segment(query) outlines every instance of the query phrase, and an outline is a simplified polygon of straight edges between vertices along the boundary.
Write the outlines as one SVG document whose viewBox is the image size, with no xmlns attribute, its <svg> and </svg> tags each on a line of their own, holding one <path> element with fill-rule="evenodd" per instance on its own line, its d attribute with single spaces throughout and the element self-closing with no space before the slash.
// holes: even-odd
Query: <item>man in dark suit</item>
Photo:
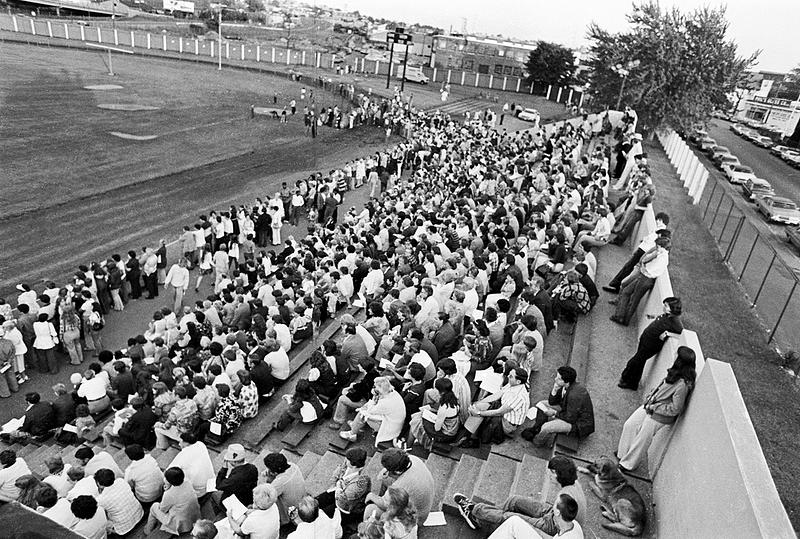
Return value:
<svg viewBox="0 0 800 539">
<path fill-rule="evenodd" d="M 2 434 L 2 439 L 7 440 L 22 441 L 32 437 L 39 437 L 48 433 L 54 426 L 54 420 L 55 416 L 51 402 L 42 402 L 40 394 L 36 392 L 28 392 L 25 397 L 29 407 L 25 413 L 25 418 L 21 427 L 17 430 L 8 434 Z"/>
<path fill-rule="evenodd" d="M 138 444 L 146 448 L 151 448 L 155 446 L 155 435 L 153 428 L 158 419 L 150 407 L 145 405 L 144 401 L 139 397 L 134 397 L 131 401 L 131 405 L 135 412 L 119 430 L 119 436 L 125 445 L 134 444 Z"/>
<path fill-rule="evenodd" d="M 53 428 L 62 427 L 76 418 L 76 403 L 74 397 L 66 388 L 64 384 L 58 383 L 52 388 L 56 395 L 56 399 L 52 404 L 54 415 Z"/>
</svg>

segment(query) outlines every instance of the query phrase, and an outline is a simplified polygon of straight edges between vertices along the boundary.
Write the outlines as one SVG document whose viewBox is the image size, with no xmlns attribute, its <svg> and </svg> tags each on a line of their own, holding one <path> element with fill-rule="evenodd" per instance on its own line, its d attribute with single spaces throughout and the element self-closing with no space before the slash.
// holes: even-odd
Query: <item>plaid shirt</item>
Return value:
<svg viewBox="0 0 800 539">
<path fill-rule="evenodd" d="M 591 307 L 589 295 L 585 288 L 579 283 L 569 283 L 561 289 L 558 296 L 560 300 L 574 300 L 577 304 L 578 310 L 583 314 L 588 313 Z"/>
<path fill-rule="evenodd" d="M 124 535 L 131 531 L 143 517 L 143 510 L 141 504 L 135 497 L 130 487 L 124 479 L 118 478 L 111 486 L 105 488 L 97 497 L 98 504 L 106 511 L 109 528 L 118 535 Z"/>
</svg>

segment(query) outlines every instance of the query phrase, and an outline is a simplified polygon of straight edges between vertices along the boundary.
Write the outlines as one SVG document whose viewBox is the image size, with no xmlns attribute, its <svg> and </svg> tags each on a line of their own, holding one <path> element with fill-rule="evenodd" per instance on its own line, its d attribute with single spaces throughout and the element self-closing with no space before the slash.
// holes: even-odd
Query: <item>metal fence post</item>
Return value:
<svg viewBox="0 0 800 539">
<path fill-rule="evenodd" d="M 759 238 L 757 231 L 756 235 L 749 251 L 749 252 L 739 276 L 738 281 L 740 282 L 746 269 L 749 264 L 749 261 L 751 257 Z"/>
<path fill-rule="evenodd" d="M 723 235 L 728 223 L 732 213 L 734 206 L 733 202 L 732 202 L 727 215 L 722 229 L 721 230 L 719 237 L 717 238 L 717 242 L 720 243 Z"/>
<path fill-rule="evenodd" d="M 728 261 L 737 241 L 744 224 L 745 220 L 745 216 L 741 216 L 738 223 L 725 254 L 722 261 Z"/>
<path fill-rule="evenodd" d="M 717 216 L 722 202 L 725 198 L 723 194 L 720 198 L 718 205 L 715 211 L 714 217 L 713 217 L 711 222 L 708 226 L 709 232 L 712 229 Z M 731 201 L 731 205 L 733 205 L 733 201 Z"/>
<path fill-rule="evenodd" d="M 703 215 L 702 220 L 705 221 L 705 218 L 707 214 L 710 204 L 717 187 L 717 183 L 716 180 L 714 183 L 714 187 L 711 192 L 705 209 Z"/>
<path fill-rule="evenodd" d="M 753 301 L 752 306 L 755 307 L 765 284 L 772 267 L 777 256 L 777 252 L 773 251 L 773 256 L 766 272 L 765 272 L 760 286 Z"/>
<path fill-rule="evenodd" d="M 791 290 L 776 322 L 770 334 L 768 341 L 768 343 L 772 341 L 775 335 L 775 333 L 781 321 L 797 287 L 798 283 L 796 277 Z"/>
</svg>

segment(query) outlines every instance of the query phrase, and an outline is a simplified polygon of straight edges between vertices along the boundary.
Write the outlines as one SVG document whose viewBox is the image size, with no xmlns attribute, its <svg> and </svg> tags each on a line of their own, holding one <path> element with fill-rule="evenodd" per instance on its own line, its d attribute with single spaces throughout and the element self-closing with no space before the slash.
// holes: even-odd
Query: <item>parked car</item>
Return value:
<svg viewBox="0 0 800 539">
<path fill-rule="evenodd" d="M 791 150 L 792 149 L 788 147 L 783 145 L 775 145 L 770 148 L 770 153 L 779 157 L 780 157 L 783 152 Z"/>
<path fill-rule="evenodd" d="M 755 196 L 774 196 L 774 191 L 770 183 L 765 180 L 757 178 L 746 180 L 742 185 L 742 192 L 745 197 L 746 198 L 751 201 L 755 200 Z"/>
<path fill-rule="evenodd" d="M 753 171 L 750 167 L 739 164 L 727 164 L 723 163 L 722 168 L 729 182 L 733 184 L 742 184 L 751 179 L 757 179 Z"/>
<path fill-rule="evenodd" d="M 691 131 L 688 137 L 690 141 L 696 143 L 703 138 L 708 137 L 708 132 L 700 128 L 696 128 Z"/>
<path fill-rule="evenodd" d="M 790 165 L 796 168 L 800 168 L 800 153 L 790 152 L 784 157 L 784 161 L 785 161 Z"/>
<path fill-rule="evenodd" d="M 730 154 L 729 148 L 719 145 L 714 146 L 706 149 L 705 151 L 709 157 L 713 159 L 715 155 L 720 153 L 725 154 Z"/>
<path fill-rule="evenodd" d="M 718 168 L 722 169 L 723 165 L 727 164 L 729 165 L 740 164 L 739 158 L 731 154 L 716 154 L 712 159 Z"/>
<path fill-rule="evenodd" d="M 787 198 L 775 196 L 757 196 L 755 200 L 757 206 L 757 210 L 764 215 L 768 222 L 773 222 L 794 225 L 800 225 L 800 210 L 794 202 Z"/>
<path fill-rule="evenodd" d="M 770 148 L 775 144 L 770 137 L 764 135 L 756 137 L 753 141 L 756 145 L 765 148 Z"/>
<path fill-rule="evenodd" d="M 715 140 L 709 137 L 705 137 L 698 141 L 698 146 L 701 151 L 705 151 L 708 149 L 717 145 Z"/>
<path fill-rule="evenodd" d="M 732 123 L 730 126 L 730 130 L 732 131 L 739 136 L 742 136 L 742 131 L 747 128 L 741 124 L 737 123 Z"/>
<path fill-rule="evenodd" d="M 798 249 L 800 249 L 800 226 L 794 226 L 786 229 L 787 240 L 792 244 Z"/>
<path fill-rule="evenodd" d="M 525 121 L 535 122 L 539 122 L 540 118 L 540 114 L 539 114 L 538 110 L 531 108 L 525 108 L 518 114 L 518 118 Z"/>
<path fill-rule="evenodd" d="M 742 137 L 752 142 L 754 142 L 760 135 L 758 132 L 750 129 L 743 129 L 742 133 Z"/>
<path fill-rule="evenodd" d="M 793 158 L 800 157 L 800 150 L 795 149 L 791 148 L 788 148 L 780 152 L 779 156 L 783 161 L 790 162 Z"/>
</svg>

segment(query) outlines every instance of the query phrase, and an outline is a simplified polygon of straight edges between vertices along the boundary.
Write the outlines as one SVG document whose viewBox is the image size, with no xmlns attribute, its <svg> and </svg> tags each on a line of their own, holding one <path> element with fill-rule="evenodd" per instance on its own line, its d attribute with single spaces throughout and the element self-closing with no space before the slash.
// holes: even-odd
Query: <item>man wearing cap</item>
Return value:
<svg viewBox="0 0 800 539">
<path fill-rule="evenodd" d="M 257 485 L 259 472 L 253 464 L 245 463 L 245 450 L 241 444 L 230 444 L 225 453 L 223 466 L 218 472 L 215 485 L 217 490 L 212 496 L 212 501 L 218 511 L 222 509 L 221 501 L 230 496 L 235 495 L 243 505 L 248 506 L 253 503 L 253 490 Z"/>
</svg>

